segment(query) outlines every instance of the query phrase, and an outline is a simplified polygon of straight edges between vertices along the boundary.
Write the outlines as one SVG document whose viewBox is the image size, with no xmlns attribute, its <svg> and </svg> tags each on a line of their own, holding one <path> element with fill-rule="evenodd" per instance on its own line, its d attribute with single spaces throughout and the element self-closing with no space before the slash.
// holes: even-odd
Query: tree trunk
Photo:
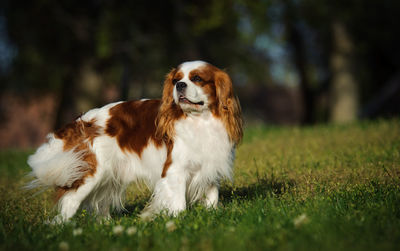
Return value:
<svg viewBox="0 0 400 251">
<path fill-rule="evenodd" d="M 60 102 L 57 111 L 57 115 L 54 127 L 56 129 L 61 127 L 75 118 L 91 109 L 101 105 L 101 96 L 103 88 L 103 84 L 101 78 L 94 68 L 94 64 L 87 60 L 77 71 L 77 77 L 74 76 L 73 70 L 69 77 L 67 77 L 61 89 Z"/>
<path fill-rule="evenodd" d="M 353 121 L 357 118 L 357 114 L 359 105 L 359 97 L 358 86 L 354 76 L 353 69 L 352 55 L 353 53 L 353 45 L 344 25 L 338 21 L 333 21 L 333 51 L 331 55 L 331 66 L 332 78 L 330 94 L 330 121 L 337 123 L 344 123 Z"/>
<path fill-rule="evenodd" d="M 307 57 L 305 53 L 305 47 L 301 33 L 295 25 L 298 19 L 298 14 L 295 6 L 292 1 L 285 1 L 286 6 L 285 17 L 285 24 L 287 32 L 288 38 L 289 43 L 293 49 L 293 56 L 292 54 L 293 62 L 299 75 L 299 79 L 300 91 L 302 96 L 303 104 L 303 112 L 301 122 L 303 125 L 307 124 L 311 124 L 315 122 L 315 110 L 314 93 L 311 87 L 309 77 L 307 73 Z"/>
<path fill-rule="evenodd" d="M 94 63 L 90 61 L 86 61 L 82 66 L 80 70 L 80 74 L 78 80 L 78 86 L 79 90 L 76 97 L 77 109 L 79 113 L 84 113 L 89 110 L 102 105 L 101 100 L 103 88 L 103 84 L 101 76 L 98 73 L 95 68 Z"/>
<path fill-rule="evenodd" d="M 56 117 L 54 124 L 54 129 L 59 129 L 69 121 L 70 121 L 77 116 L 77 112 L 74 99 L 74 94 L 76 91 L 76 81 L 71 73 L 65 80 L 64 78 L 63 84 L 60 91 L 59 98 L 59 103 L 57 108 Z"/>
</svg>

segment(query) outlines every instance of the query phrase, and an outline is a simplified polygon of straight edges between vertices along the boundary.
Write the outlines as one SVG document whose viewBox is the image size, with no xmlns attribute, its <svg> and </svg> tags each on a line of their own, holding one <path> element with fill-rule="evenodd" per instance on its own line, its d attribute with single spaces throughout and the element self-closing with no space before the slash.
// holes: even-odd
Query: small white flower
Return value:
<svg viewBox="0 0 400 251">
<path fill-rule="evenodd" d="M 115 235 L 119 235 L 123 233 L 124 229 L 124 227 L 120 225 L 115 226 L 113 228 L 113 232 Z"/>
<path fill-rule="evenodd" d="M 293 221 L 294 225 L 296 228 L 301 226 L 301 225 L 305 224 L 309 222 L 309 219 L 306 214 L 302 213 L 304 214 L 302 214 L 294 219 Z"/>
<path fill-rule="evenodd" d="M 73 232 L 73 236 L 77 236 L 82 234 L 83 231 L 82 228 L 76 228 L 78 229 L 74 229 Z"/>
<path fill-rule="evenodd" d="M 174 222 L 173 221 L 169 221 L 165 223 L 167 224 L 165 225 L 168 232 L 173 232 L 177 228 Z"/>
<path fill-rule="evenodd" d="M 59 249 L 62 251 L 68 251 L 69 249 L 69 244 L 67 242 L 63 241 L 59 243 Z"/>
<path fill-rule="evenodd" d="M 126 233 L 130 236 L 136 234 L 137 232 L 137 228 L 135 226 L 131 226 L 133 227 L 130 227 L 126 229 Z"/>
</svg>

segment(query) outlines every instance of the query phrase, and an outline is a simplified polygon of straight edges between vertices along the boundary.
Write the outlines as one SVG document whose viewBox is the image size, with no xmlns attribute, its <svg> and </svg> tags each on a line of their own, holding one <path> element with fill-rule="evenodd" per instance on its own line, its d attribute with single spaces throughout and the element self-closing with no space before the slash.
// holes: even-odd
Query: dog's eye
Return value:
<svg viewBox="0 0 400 251">
<path fill-rule="evenodd" d="M 197 75 L 196 75 L 190 79 L 192 80 L 190 81 L 195 82 L 199 82 L 203 81 L 202 78 Z"/>
<path fill-rule="evenodd" d="M 178 79 L 173 79 L 172 81 L 174 86 L 179 80 Z"/>
</svg>

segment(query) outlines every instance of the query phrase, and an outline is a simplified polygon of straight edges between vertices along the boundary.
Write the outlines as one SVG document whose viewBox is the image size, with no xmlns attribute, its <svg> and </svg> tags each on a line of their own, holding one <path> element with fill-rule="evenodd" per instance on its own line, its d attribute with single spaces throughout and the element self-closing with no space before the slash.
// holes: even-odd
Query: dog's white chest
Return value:
<svg viewBox="0 0 400 251">
<path fill-rule="evenodd" d="M 191 166 L 220 165 L 220 162 L 227 162 L 232 152 L 232 145 L 229 140 L 228 135 L 222 122 L 210 114 L 204 114 L 200 116 L 189 116 L 183 120 L 177 121 L 175 125 L 176 135 L 174 146 L 173 155 L 187 163 Z"/>
</svg>

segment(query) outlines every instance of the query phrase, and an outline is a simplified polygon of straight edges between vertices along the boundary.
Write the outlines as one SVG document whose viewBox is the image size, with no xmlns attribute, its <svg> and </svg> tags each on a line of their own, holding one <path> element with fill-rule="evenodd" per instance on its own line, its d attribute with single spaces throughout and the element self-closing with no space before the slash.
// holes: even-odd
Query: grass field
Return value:
<svg viewBox="0 0 400 251">
<path fill-rule="evenodd" d="M 327 125 L 303 128 L 283 128 L 255 127 L 247 128 L 244 141 L 238 149 L 235 164 L 234 184 L 226 182 L 222 185 L 219 209 L 209 211 L 200 205 L 196 205 L 175 218 L 160 216 L 151 222 L 142 222 L 137 217 L 150 195 L 148 191 L 129 187 L 126 204 L 127 212 L 114 214 L 111 221 L 100 222 L 83 210 L 69 224 L 58 226 L 45 225 L 45 221 L 55 215 L 51 190 L 32 197 L 33 192 L 20 189 L 27 180 L 24 176 L 29 170 L 25 160 L 30 152 L 12 151 L 0 151 L 0 250 L 198 250 L 400 250 L 400 121 L 395 119 L 359 123 L 343 126 Z"/>
</svg>

